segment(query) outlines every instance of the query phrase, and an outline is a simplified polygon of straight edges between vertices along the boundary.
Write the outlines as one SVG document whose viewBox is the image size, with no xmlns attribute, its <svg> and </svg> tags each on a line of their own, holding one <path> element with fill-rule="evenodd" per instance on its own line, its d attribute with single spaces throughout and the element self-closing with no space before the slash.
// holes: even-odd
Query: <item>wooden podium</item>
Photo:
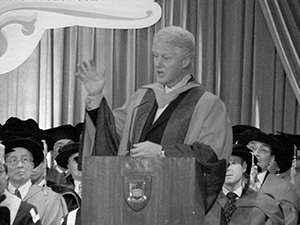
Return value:
<svg viewBox="0 0 300 225">
<path fill-rule="evenodd" d="M 164 157 L 166 158 L 158 157 L 137 158 L 122 156 L 106 157 L 102 156 L 84 157 L 83 174 L 82 217 L 82 224 L 97 225 L 159 225 L 168 224 L 189 225 L 202 224 L 204 215 L 204 207 L 202 198 L 204 191 L 201 187 L 204 187 L 202 173 L 194 158 Z"/>
</svg>

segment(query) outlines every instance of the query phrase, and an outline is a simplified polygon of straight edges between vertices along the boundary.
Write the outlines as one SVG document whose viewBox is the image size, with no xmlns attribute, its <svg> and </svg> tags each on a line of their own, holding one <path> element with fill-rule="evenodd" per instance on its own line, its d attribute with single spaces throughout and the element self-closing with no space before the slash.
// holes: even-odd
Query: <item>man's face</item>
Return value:
<svg viewBox="0 0 300 225">
<path fill-rule="evenodd" d="M 188 65 L 184 64 L 188 61 L 180 54 L 180 52 L 179 48 L 175 48 L 172 46 L 168 44 L 160 43 L 156 43 L 153 47 L 152 52 L 153 50 L 154 58 L 154 62 L 156 73 L 156 81 L 171 88 L 172 87 L 178 83 L 186 74 L 183 73 L 183 69 Z"/>
<path fill-rule="evenodd" d="M 224 184 L 233 188 L 237 186 L 243 177 L 243 172 L 247 171 L 246 170 L 246 163 L 244 162 L 243 161 L 241 157 L 232 155 L 230 158 L 226 173 L 225 183 Z"/>
<path fill-rule="evenodd" d="M 7 174 L 9 179 L 11 183 L 16 184 L 22 185 L 26 183 L 30 178 L 34 166 L 33 159 L 33 158 L 30 152 L 24 148 L 20 147 L 14 148 L 15 151 L 12 152 L 7 155 L 6 161 L 8 172 Z"/>
<path fill-rule="evenodd" d="M 274 160 L 275 156 L 273 155 L 271 155 L 271 148 L 269 145 L 262 142 L 256 141 L 251 141 L 247 146 L 251 149 L 252 153 L 257 157 L 257 164 L 261 169 L 262 173 L 263 172 L 267 170 L 269 165 L 271 165 Z"/>
<path fill-rule="evenodd" d="M 4 165 L 1 162 L 0 165 L 0 197 L 1 195 L 4 191 L 7 185 L 7 176 Z"/>
<path fill-rule="evenodd" d="M 74 180 L 76 180 L 81 181 L 82 173 L 82 172 L 78 170 L 78 161 L 77 163 L 79 153 L 74 153 L 76 154 L 71 155 L 68 160 L 68 168 Z"/>
<path fill-rule="evenodd" d="M 73 141 L 69 139 L 60 139 L 62 140 L 58 140 L 57 143 L 56 141 L 53 147 L 53 154 L 54 160 L 59 153 L 59 150 L 65 145 L 69 143 L 72 143 Z"/>
</svg>

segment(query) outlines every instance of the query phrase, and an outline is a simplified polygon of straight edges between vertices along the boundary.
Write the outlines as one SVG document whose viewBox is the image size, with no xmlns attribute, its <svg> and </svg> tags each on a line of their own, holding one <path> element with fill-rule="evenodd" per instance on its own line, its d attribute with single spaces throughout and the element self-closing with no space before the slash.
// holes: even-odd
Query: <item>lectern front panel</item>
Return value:
<svg viewBox="0 0 300 225">
<path fill-rule="evenodd" d="M 193 225 L 202 223 L 204 215 L 204 211 L 202 195 L 203 191 L 199 189 L 204 186 L 200 170 L 194 158 L 166 157 L 165 158 L 159 157 L 136 158 L 123 156 L 108 157 L 97 156 L 84 158 L 83 176 L 82 217 L 82 224 L 109 225 L 160 225 L 164 224 Z"/>
</svg>

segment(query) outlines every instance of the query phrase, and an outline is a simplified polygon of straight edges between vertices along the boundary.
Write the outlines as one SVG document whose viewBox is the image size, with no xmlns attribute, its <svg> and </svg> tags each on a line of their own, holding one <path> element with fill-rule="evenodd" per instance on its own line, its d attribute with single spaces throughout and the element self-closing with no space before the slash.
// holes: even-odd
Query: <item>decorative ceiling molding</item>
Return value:
<svg viewBox="0 0 300 225">
<path fill-rule="evenodd" d="M 89 0 L 85 1 L 75 0 L 27 0 L 19 1 L 0 0 L 0 74 L 6 73 L 16 68 L 28 58 L 35 48 L 40 40 L 45 30 L 50 29 L 74 26 L 80 26 L 102 28 L 127 29 L 136 29 L 148 27 L 156 23 L 161 18 L 161 9 L 159 5 L 152 0 Z"/>
</svg>

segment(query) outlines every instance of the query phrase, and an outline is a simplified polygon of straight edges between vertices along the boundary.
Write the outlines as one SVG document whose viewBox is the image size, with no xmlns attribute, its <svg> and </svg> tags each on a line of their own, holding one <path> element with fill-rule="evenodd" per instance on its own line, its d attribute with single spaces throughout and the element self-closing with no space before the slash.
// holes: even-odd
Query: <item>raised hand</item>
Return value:
<svg viewBox="0 0 300 225">
<path fill-rule="evenodd" d="M 93 60 L 89 60 L 89 62 L 83 61 L 81 64 L 77 65 L 77 71 L 75 75 L 82 81 L 88 93 L 92 96 L 101 94 L 104 88 L 106 82 L 105 77 L 105 68 L 101 69 L 100 73 L 97 72 L 96 66 L 94 61 Z"/>
</svg>

